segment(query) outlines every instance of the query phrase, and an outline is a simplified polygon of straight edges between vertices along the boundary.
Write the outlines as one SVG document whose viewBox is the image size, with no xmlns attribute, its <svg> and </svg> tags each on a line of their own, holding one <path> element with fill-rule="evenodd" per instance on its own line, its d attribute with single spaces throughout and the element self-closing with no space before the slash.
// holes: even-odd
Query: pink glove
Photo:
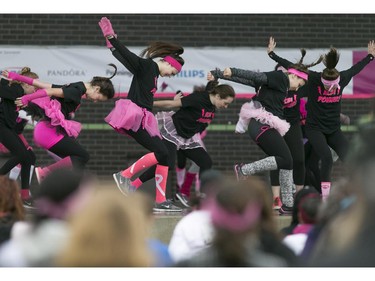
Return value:
<svg viewBox="0 0 375 281">
<path fill-rule="evenodd" d="M 25 83 L 29 85 L 33 85 L 33 80 L 35 80 L 31 78 L 26 76 L 21 75 L 15 72 L 9 72 L 8 74 L 8 78 L 12 79 L 12 80 L 21 82 Z"/>
<path fill-rule="evenodd" d="M 104 37 L 111 36 L 115 36 L 115 33 L 112 27 L 111 23 L 109 19 L 105 17 L 104 17 L 100 20 L 99 25 L 100 27 L 104 36 Z"/>
<path fill-rule="evenodd" d="M 21 97 L 21 101 L 24 106 L 27 106 L 30 101 L 38 98 L 47 97 L 48 95 L 45 89 L 40 89 L 35 92 L 34 93 L 25 95 Z"/>
</svg>

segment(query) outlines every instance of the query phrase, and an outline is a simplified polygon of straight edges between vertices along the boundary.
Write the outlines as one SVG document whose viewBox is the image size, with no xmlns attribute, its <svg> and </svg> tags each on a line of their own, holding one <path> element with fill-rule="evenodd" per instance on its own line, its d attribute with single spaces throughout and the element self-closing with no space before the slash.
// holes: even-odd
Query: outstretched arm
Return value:
<svg viewBox="0 0 375 281">
<path fill-rule="evenodd" d="M 269 57 L 278 63 L 286 69 L 290 68 L 290 67 L 293 63 L 285 59 L 278 56 L 274 53 L 274 50 L 276 46 L 276 43 L 273 37 L 270 37 L 267 49 L 267 54 L 268 52 Z"/>
<path fill-rule="evenodd" d="M 177 99 L 179 98 L 172 100 L 163 100 L 155 101 L 153 102 L 153 106 L 162 108 L 167 109 L 176 108 L 180 108 L 182 106 L 181 99 Z"/>
<path fill-rule="evenodd" d="M 10 72 L 6 70 L 3 70 L 1 75 L 11 80 L 16 81 L 22 82 L 36 87 L 39 88 L 45 89 L 50 88 L 52 88 L 52 84 L 40 81 L 36 79 L 31 78 L 26 76 L 21 75 L 15 72 Z"/>
<path fill-rule="evenodd" d="M 22 108 L 27 106 L 29 102 L 35 99 L 47 97 L 53 97 L 64 98 L 63 88 L 50 88 L 48 89 L 40 89 L 35 92 L 31 94 L 28 94 L 16 99 L 15 103 L 17 106 Z"/>
<path fill-rule="evenodd" d="M 207 79 L 211 81 L 217 79 L 221 79 L 230 81 L 250 86 L 257 88 L 259 85 L 266 84 L 267 82 L 267 78 L 265 74 L 263 73 L 254 72 L 250 71 L 248 72 L 256 73 L 255 77 L 251 77 L 251 75 L 246 76 L 236 75 L 232 75 L 232 70 L 231 68 L 227 68 L 223 71 L 217 69 L 210 71 L 207 76 Z"/>
</svg>

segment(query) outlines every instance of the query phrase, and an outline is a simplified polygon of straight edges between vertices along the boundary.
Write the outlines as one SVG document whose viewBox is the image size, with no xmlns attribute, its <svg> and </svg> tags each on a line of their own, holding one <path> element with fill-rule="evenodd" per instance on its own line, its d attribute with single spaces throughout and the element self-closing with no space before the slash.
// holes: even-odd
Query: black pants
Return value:
<svg viewBox="0 0 375 281">
<path fill-rule="evenodd" d="M 157 136 L 151 137 L 148 132 L 144 129 L 141 128 L 136 132 L 130 130 L 126 130 L 126 133 L 132 137 L 141 145 L 148 150 L 155 153 L 155 158 L 156 158 L 159 164 L 164 166 L 168 166 L 170 161 L 169 158 L 169 154 L 164 142 L 158 137 Z"/>
<path fill-rule="evenodd" d="M 298 121 L 297 123 L 291 124 L 291 126 L 287 133 L 284 135 L 284 139 L 291 153 L 293 161 L 293 176 L 294 184 L 299 185 L 304 185 L 305 179 L 305 154 L 304 150 L 303 137 L 300 123 Z M 279 170 L 270 171 L 271 186 L 280 186 L 279 179 Z"/>
<path fill-rule="evenodd" d="M 74 168 L 77 169 L 83 170 L 85 167 L 90 158 L 90 156 L 88 152 L 79 144 L 77 140 L 71 137 L 66 136 L 48 150 L 52 152 L 61 158 L 70 157 Z"/>
<path fill-rule="evenodd" d="M 0 168 L 0 175 L 5 175 L 9 173 L 16 165 L 21 164 L 21 189 L 29 189 L 30 185 L 29 182 L 31 165 L 35 164 L 36 159 L 35 155 L 32 150 L 27 149 L 24 144 L 15 131 L 2 124 L 0 126 L 0 142 L 9 150 L 11 154 L 11 158 Z"/>
<path fill-rule="evenodd" d="M 249 134 L 252 140 L 256 142 L 261 149 L 269 156 L 274 156 L 277 164 L 278 169 L 292 170 L 293 166 L 293 160 L 289 148 L 284 139 L 277 130 L 267 125 L 261 123 L 255 119 L 251 119 L 248 129 Z"/>
<path fill-rule="evenodd" d="M 332 155 L 329 146 L 336 152 L 339 157 L 341 161 L 345 161 L 347 154 L 349 146 L 348 142 L 346 138 L 340 129 L 330 134 L 325 134 L 319 131 L 308 128 L 306 128 L 306 135 L 311 145 L 321 161 L 320 172 L 321 182 L 331 182 L 331 174 L 333 163 Z"/>
<path fill-rule="evenodd" d="M 203 172 L 212 168 L 212 162 L 211 158 L 207 152 L 203 147 L 198 147 L 200 148 L 182 150 L 180 151 L 184 153 L 185 157 L 190 159 L 198 165 L 200 169 L 200 174 L 204 173 Z M 169 155 L 170 159 L 168 166 L 170 172 L 174 170 L 176 161 L 177 153 L 177 148 L 175 144 L 166 140 L 162 140 L 168 150 Z M 153 166 L 143 173 L 139 178 L 143 183 L 144 183 L 153 178 L 154 178 L 155 174 L 156 166 Z M 171 189 L 172 189 L 172 185 L 169 179 L 167 186 L 167 194 L 169 195 L 173 193 Z"/>
</svg>

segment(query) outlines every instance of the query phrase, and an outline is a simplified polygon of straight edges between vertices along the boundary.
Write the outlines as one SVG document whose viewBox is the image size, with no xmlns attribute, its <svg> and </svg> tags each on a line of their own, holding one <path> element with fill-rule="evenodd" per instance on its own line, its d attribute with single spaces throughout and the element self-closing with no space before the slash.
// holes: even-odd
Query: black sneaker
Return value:
<svg viewBox="0 0 375 281">
<path fill-rule="evenodd" d="M 190 207 L 189 200 L 188 196 L 184 194 L 178 192 L 177 194 L 176 192 L 176 196 L 181 203 L 186 207 Z"/>
<path fill-rule="evenodd" d="M 279 215 L 292 215 L 293 209 L 293 207 L 289 207 L 283 204 L 282 204 L 281 208 L 277 211 L 279 211 Z"/>
<path fill-rule="evenodd" d="M 165 201 L 161 203 L 154 203 L 153 211 L 156 212 L 181 212 L 182 210 L 181 208 L 174 205 L 169 201 Z"/>
<path fill-rule="evenodd" d="M 241 169 L 241 166 L 242 168 L 243 164 L 235 164 L 234 166 L 234 170 L 236 177 L 238 181 L 243 180 L 247 179 L 246 178 L 246 175 L 244 175 Z"/>
</svg>

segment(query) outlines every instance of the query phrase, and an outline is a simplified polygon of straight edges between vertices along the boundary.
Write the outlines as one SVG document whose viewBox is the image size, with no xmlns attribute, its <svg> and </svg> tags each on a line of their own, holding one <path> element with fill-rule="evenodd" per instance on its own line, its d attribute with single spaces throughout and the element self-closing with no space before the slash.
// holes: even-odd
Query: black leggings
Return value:
<svg viewBox="0 0 375 281">
<path fill-rule="evenodd" d="M 346 138 L 340 129 L 330 134 L 325 134 L 319 131 L 308 128 L 306 128 L 306 135 L 311 145 L 321 161 L 320 173 L 321 181 L 324 182 L 331 182 L 331 174 L 333 163 L 332 154 L 329 148 L 330 147 L 336 152 L 340 159 L 340 160 L 345 161 L 347 154 L 349 146 L 348 142 Z"/>
<path fill-rule="evenodd" d="M 49 150 L 61 158 L 70 157 L 74 168 L 77 169 L 83 170 L 85 167 L 90 158 L 90 156 L 88 152 L 79 144 L 77 140 L 71 137 L 65 136 L 65 137 L 49 149 Z"/>
<path fill-rule="evenodd" d="M 148 132 L 144 129 L 141 128 L 136 132 L 129 130 L 125 130 L 127 134 L 134 138 L 138 143 L 148 150 L 155 153 L 155 157 L 160 165 L 167 166 L 169 165 L 169 154 L 164 142 L 158 137 L 157 136 L 151 137 Z"/>
<path fill-rule="evenodd" d="M 305 179 L 305 157 L 303 139 L 302 130 L 299 122 L 291 125 L 290 129 L 288 131 L 284 136 L 284 139 L 291 153 L 293 161 L 293 176 L 294 184 L 299 185 L 304 185 Z M 279 179 L 279 170 L 273 170 L 275 171 L 270 171 L 271 185 L 274 186 L 280 186 Z"/>
<path fill-rule="evenodd" d="M 197 164 L 200 168 L 200 174 L 206 170 L 211 169 L 212 165 L 212 161 L 211 158 L 207 152 L 203 147 L 198 147 L 200 148 L 181 150 L 184 153 L 185 157 L 190 159 Z M 175 144 L 163 139 L 165 146 L 168 150 L 170 158 L 169 167 L 169 172 L 175 168 L 176 157 L 177 153 L 177 148 Z M 155 176 L 155 172 L 156 166 L 153 166 L 143 173 L 139 178 L 143 183 L 151 179 Z"/>
<path fill-rule="evenodd" d="M 293 161 L 290 150 L 284 139 L 277 130 L 267 125 L 261 123 L 255 119 L 251 119 L 248 129 L 249 134 L 252 140 L 256 142 L 261 149 L 269 156 L 274 156 L 277 164 L 278 169 L 292 170 L 293 166 Z"/>
<path fill-rule="evenodd" d="M 24 144 L 15 131 L 11 129 L 4 125 L 0 125 L 0 142 L 9 150 L 11 154 L 11 158 L 0 168 L 0 175 L 5 175 L 9 173 L 16 165 L 21 164 L 21 189 L 29 189 L 30 185 L 29 183 L 30 177 L 30 173 L 31 165 L 35 164 L 36 159 L 35 155 L 32 150 L 27 149 Z"/>
</svg>

